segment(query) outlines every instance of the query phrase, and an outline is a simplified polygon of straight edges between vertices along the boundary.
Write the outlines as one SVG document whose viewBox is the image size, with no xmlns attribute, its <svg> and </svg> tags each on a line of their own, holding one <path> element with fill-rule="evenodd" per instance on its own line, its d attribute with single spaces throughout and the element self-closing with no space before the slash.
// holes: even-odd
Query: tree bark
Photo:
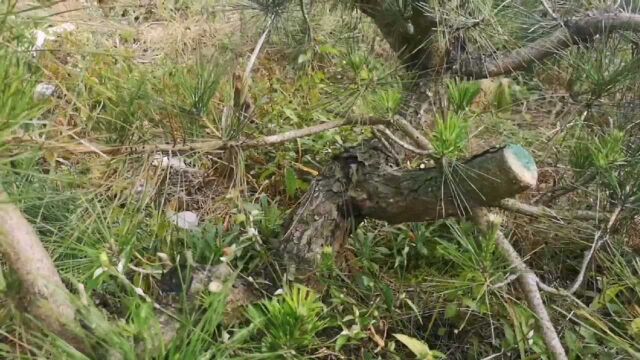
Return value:
<svg viewBox="0 0 640 360">
<path fill-rule="evenodd" d="M 415 170 L 400 169 L 394 158 L 377 142 L 372 142 L 369 146 L 356 148 L 339 155 L 313 183 L 311 187 L 294 212 L 281 246 L 287 265 L 294 264 L 296 273 L 301 274 L 305 271 L 312 271 L 325 246 L 330 246 L 336 254 L 353 230 L 366 218 L 382 220 L 392 224 L 411 222 L 431 221 L 448 217 L 465 217 L 476 207 L 497 205 L 502 199 L 511 197 L 528 189 L 537 183 L 537 171 L 535 162 L 529 153 L 518 145 L 511 145 L 486 151 L 464 162 L 446 166 Z"/>
<path fill-rule="evenodd" d="M 387 42 L 403 62 L 413 68 L 426 70 L 436 68 L 438 61 L 444 54 L 439 54 L 429 43 L 438 25 L 437 19 L 424 13 L 417 3 L 411 5 L 410 14 L 403 14 L 400 9 L 392 7 L 392 2 L 381 0 L 359 0 L 355 3 L 359 10 L 372 19 Z"/>
<path fill-rule="evenodd" d="M 452 64 L 452 71 L 471 78 L 485 78 L 514 73 L 525 69 L 532 64 L 540 62 L 555 55 L 572 46 L 590 41 L 599 35 L 623 31 L 640 32 L 640 14 L 614 13 L 612 14 L 602 14 L 568 20 L 561 27 L 551 34 L 513 51 L 504 52 L 500 54 L 467 56 L 457 64 Z"/>
<path fill-rule="evenodd" d="M 525 69 L 529 66 L 554 56 L 572 46 L 589 41 L 600 35 L 623 31 L 640 32 L 640 14 L 620 12 L 589 14 L 563 21 L 554 32 L 520 48 L 487 54 L 465 53 L 456 50 L 456 42 L 459 36 L 449 36 L 450 44 L 440 44 L 433 40 L 438 28 L 442 29 L 448 24 L 439 24 L 437 19 L 426 13 L 417 5 L 413 5 L 406 15 L 396 9 L 390 8 L 389 2 L 382 0 L 360 0 L 356 2 L 359 10 L 370 18 L 380 30 L 382 35 L 403 62 L 411 68 L 428 73 L 443 71 L 476 79 L 492 77 L 514 73 Z"/>
</svg>

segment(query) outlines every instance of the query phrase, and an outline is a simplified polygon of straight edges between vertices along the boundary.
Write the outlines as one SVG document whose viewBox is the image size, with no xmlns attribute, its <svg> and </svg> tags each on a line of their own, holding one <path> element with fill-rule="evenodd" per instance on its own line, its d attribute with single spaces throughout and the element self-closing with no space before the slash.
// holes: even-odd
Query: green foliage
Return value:
<svg viewBox="0 0 640 360">
<path fill-rule="evenodd" d="M 606 170 L 612 166 L 619 165 L 625 160 L 626 156 L 624 152 L 625 150 L 625 135 L 622 131 L 614 130 L 599 138 L 595 138 L 595 142 L 591 144 L 590 149 L 593 165 L 600 170 Z"/>
<path fill-rule="evenodd" d="M 43 103 L 39 103 L 34 100 L 34 91 L 40 74 L 35 66 L 29 62 L 24 53 L 18 53 L 7 47 L 0 47 L 0 139 L 7 137 L 9 132 L 13 130 L 27 121 L 35 119 L 44 111 L 45 107 Z"/>
<path fill-rule="evenodd" d="M 457 80 L 450 80 L 446 83 L 448 91 L 448 97 L 449 105 L 455 113 L 460 113 L 468 109 L 472 104 L 475 98 L 480 94 L 481 90 L 480 84 L 477 82 L 464 82 Z"/>
<path fill-rule="evenodd" d="M 220 347 L 217 338 L 219 325 L 222 323 L 230 287 L 230 285 L 226 285 L 223 292 L 203 295 L 202 302 L 198 312 L 189 315 L 178 334 L 177 338 L 173 340 L 163 356 L 167 359 L 181 359 L 185 358 L 190 359 L 208 359 L 213 358 L 217 355 L 222 355 L 224 350 Z"/>
<path fill-rule="evenodd" d="M 382 116 L 391 117 L 399 112 L 403 99 L 402 93 L 396 89 L 387 89 L 379 91 L 369 98 L 371 111 L 376 114 L 380 114 Z"/>
<path fill-rule="evenodd" d="M 274 298 L 248 308 L 247 317 L 259 330 L 264 350 L 269 351 L 277 351 L 290 350 L 296 352 L 304 352 L 316 343 L 316 334 L 321 330 L 326 327 L 327 323 L 323 318 L 325 307 L 313 291 L 297 284 L 285 290 L 281 297 Z"/>
<path fill-rule="evenodd" d="M 285 188 L 287 197 L 292 197 L 295 195 L 298 188 L 298 181 L 297 176 L 295 172 L 296 171 L 289 167 L 285 169 Z"/>
<path fill-rule="evenodd" d="M 423 342 L 419 340 L 405 335 L 399 334 L 393 334 L 397 339 L 410 349 L 417 359 L 422 360 L 432 360 L 444 358 L 447 356 L 440 352 L 431 350 L 428 345 Z"/>
<path fill-rule="evenodd" d="M 493 99 L 496 110 L 501 112 L 510 110 L 513 103 L 513 89 L 511 84 L 507 82 L 501 81 L 497 84 L 494 94 Z"/>
<path fill-rule="evenodd" d="M 622 94 L 627 90 L 633 91 L 638 81 L 638 74 L 636 70 L 640 64 L 640 59 L 634 57 L 627 44 L 616 39 L 601 39 L 599 46 L 595 50 L 589 51 L 578 49 L 575 55 L 567 58 L 574 70 L 571 75 L 572 90 L 575 98 L 582 98 L 588 103 L 593 103 L 604 100 L 608 97 L 615 96 Z"/>
<path fill-rule="evenodd" d="M 99 300 L 118 326 L 95 336 L 105 349 L 124 349 L 125 358 L 209 359 L 337 357 L 375 359 L 442 358 L 485 358 L 497 354 L 511 358 L 549 358 L 535 316 L 517 294 L 521 291 L 509 281 L 516 274 L 496 248 L 494 233 L 483 234 L 466 221 L 388 226 L 366 219 L 346 244 L 347 257 L 326 245 L 315 275 L 326 290 L 321 295 L 295 284 L 280 295 L 249 307 L 240 322 L 223 322 L 231 283 L 220 293 L 207 294 L 178 310 L 181 327 L 172 343 L 162 344 L 159 328 L 164 315 L 137 293 L 141 290 L 159 303 L 158 279 L 167 263 L 184 264 L 187 257 L 202 265 L 225 261 L 256 286 L 279 287 L 278 258 L 286 218 L 318 172 L 338 153 L 371 137 L 368 127 L 345 127 L 271 147 L 206 154 L 180 153 L 201 169 L 207 192 L 190 195 L 204 220 L 199 229 L 188 232 L 173 225 L 164 214 L 173 187 L 162 178 L 154 195 L 131 196 L 132 182 L 147 175 L 147 159 L 130 153 L 101 155 L 57 153 L 46 148 L 51 142 L 144 143 L 174 143 L 223 138 L 240 141 L 340 119 L 347 114 L 391 117 L 408 108 L 405 92 L 418 74 L 411 74 L 391 56 L 371 23 L 353 15 L 354 2 L 307 2 L 314 33 L 312 43 L 300 27 L 299 3 L 288 1 L 243 1 L 241 6 L 224 4 L 248 13 L 222 12 L 217 1 L 172 0 L 137 9 L 117 2 L 106 21 L 118 21 L 118 41 L 109 38 L 113 32 L 82 29 L 66 35 L 52 51 L 30 57 L 33 27 L 43 28 L 42 21 L 23 21 L 18 17 L 0 16 L 0 152 L 12 159 L 0 162 L 1 184 L 32 222 L 66 281 L 83 285 L 90 300 Z M 540 177 L 540 191 L 572 176 L 556 177 L 556 171 L 571 165 L 577 178 L 588 172 L 598 177 L 558 203 L 576 209 L 594 205 L 605 212 L 622 202 L 624 222 L 633 222 L 638 205 L 639 173 L 635 119 L 618 120 L 609 110 L 595 116 L 598 104 L 614 109 L 622 98 L 633 98 L 638 63 L 627 43 L 613 44 L 614 36 L 604 36 L 585 47 L 560 54 L 572 87 L 570 112 L 586 102 L 588 115 L 571 122 L 542 103 L 538 99 L 557 93 L 532 82 L 533 72 L 548 71 L 536 66 L 522 76 L 522 87 L 536 96 L 521 98 L 519 87 L 501 81 L 491 99 L 492 115 L 467 111 L 480 92 L 477 81 L 447 81 L 448 114 L 436 119 L 431 139 L 442 162 L 449 186 L 463 178 L 470 133 L 479 140 L 474 145 L 516 142 L 525 144 L 545 167 Z M 583 286 L 575 295 L 586 307 L 564 297 L 544 297 L 572 359 L 639 357 L 638 261 L 628 248 L 633 238 L 617 227 L 608 237 L 606 249 L 594 256 Z M 436 17 L 440 25 L 428 46 L 438 50 L 445 40 L 463 36 L 467 50 L 491 54 L 516 48 L 558 27 L 538 0 L 513 3 L 431 1 L 386 1 L 385 20 L 396 23 L 399 37 L 414 31 L 416 11 Z M 562 223 L 508 216 L 504 229 L 514 228 L 511 240 L 539 276 L 560 286 L 573 280 L 590 237 L 601 224 L 564 219 Z M 69 345 L 36 327 L 12 306 L 1 306 L 0 315 L 0 358 L 81 358 Z M 270 21 L 269 38 L 257 61 L 248 91 L 256 107 L 251 120 L 225 112 L 233 98 L 230 73 L 243 67 L 248 51 L 265 29 L 255 13 Z M 180 37 L 180 44 L 160 44 L 180 48 L 184 55 L 166 54 L 145 42 L 151 20 L 162 21 L 164 31 L 173 31 L 174 22 L 188 24 L 188 32 L 197 34 L 199 27 L 213 27 L 217 39 Z M 34 85 L 43 80 L 58 84 L 60 95 L 41 103 L 32 100 Z M 14 134 L 36 139 L 44 154 L 1 141 Z M 60 119 L 69 125 L 61 130 L 44 124 Z M 3 296 L 14 291 L 9 271 Z M 572 6 L 564 16 L 580 15 L 579 4 Z M 227 182 L 231 178 L 247 185 L 242 191 Z M 90 310 L 81 316 L 89 324 L 93 323 Z M 250 24 L 238 32 L 235 23 Z"/>
<path fill-rule="evenodd" d="M 458 159 L 465 155 L 468 146 L 469 138 L 469 121 L 462 115 L 449 112 L 446 119 L 439 116 L 437 117 L 434 131 L 431 135 L 431 141 L 434 148 L 435 155 L 439 158 Z"/>
<path fill-rule="evenodd" d="M 177 73 L 176 76 L 178 84 L 186 94 L 185 98 L 191 100 L 190 110 L 194 115 L 202 117 L 210 115 L 210 107 L 214 97 L 218 91 L 223 75 L 224 63 L 221 63 L 219 59 L 199 55 L 196 59 L 195 65 L 188 67 L 183 71 Z"/>
</svg>

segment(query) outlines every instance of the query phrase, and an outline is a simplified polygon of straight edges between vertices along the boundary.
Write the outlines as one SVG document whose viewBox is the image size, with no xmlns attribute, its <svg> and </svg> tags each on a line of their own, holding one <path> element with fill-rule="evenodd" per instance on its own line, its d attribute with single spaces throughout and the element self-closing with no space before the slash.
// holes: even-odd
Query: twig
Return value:
<svg viewBox="0 0 640 360">
<path fill-rule="evenodd" d="M 273 20 L 272 16 L 268 21 L 265 29 L 263 33 L 257 43 L 248 62 L 243 75 L 243 80 L 245 84 L 248 84 L 250 78 L 251 72 L 254 66 L 258 56 L 263 46 L 270 31 Z"/>
<path fill-rule="evenodd" d="M 542 3 L 545 8 L 552 18 L 556 20 L 559 20 L 559 17 L 554 11 L 550 5 L 547 0 L 541 0 Z"/>
<path fill-rule="evenodd" d="M 565 296 L 574 294 L 582 284 L 584 280 L 588 266 L 598 248 L 608 240 L 611 229 L 617 220 L 623 207 L 622 205 L 617 207 L 613 214 L 611 216 L 603 234 L 600 232 L 597 233 L 590 249 L 586 251 L 580 268 L 580 271 L 573 283 L 568 289 L 557 289 L 549 286 L 539 281 L 539 285 L 542 290 L 548 292 L 558 295 L 562 295 Z"/>
<path fill-rule="evenodd" d="M 373 128 L 373 130 L 374 134 L 382 144 L 388 152 L 394 159 L 398 164 L 402 163 L 402 159 L 401 157 L 394 148 L 389 144 L 385 138 L 380 132 L 382 126 L 377 126 Z"/>
<path fill-rule="evenodd" d="M 492 285 L 491 288 L 494 289 L 498 289 L 505 286 L 509 284 L 515 280 L 519 277 L 519 274 L 510 274 L 506 279 L 501 282 Z"/>
<path fill-rule="evenodd" d="M 520 202 L 514 199 L 504 199 L 499 204 L 500 207 L 506 210 L 527 216 L 538 217 L 550 217 L 558 220 L 565 219 L 592 220 L 597 220 L 610 217 L 610 214 L 603 212 L 597 212 L 585 210 L 556 210 L 541 206 L 536 206 Z"/>
<path fill-rule="evenodd" d="M 579 189 L 587 185 L 595 180 L 596 176 L 594 172 L 589 172 L 581 178 L 574 184 L 563 185 L 556 187 L 537 197 L 533 201 L 533 203 L 539 203 L 547 205 L 556 199 Z"/>
<path fill-rule="evenodd" d="M 550 318 L 539 291 L 538 286 L 538 279 L 534 272 L 527 266 L 517 252 L 506 238 L 502 232 L 498 230 L 496 234 L 496 244 L 503 254 L 518 272 L 518 279 L 525 296 L 527 302 L 532 312 L 537 316 L 541 334 L 548 349 L 556 360 L 564 360 L 568 359 L 557 333 Z M 489 231 L 490 227 L 499 225 L 497 218 L 488 213 L 486 209 L 481 208 L 474 210 L 474 219 L 483 231 Z"/>
<path fill-rule="evenodd" d="M 395 126 L 412 140 L 420 149 L 428 151 L 433 153 L 433 147 L 429 140 L 428 140 L 406 120 L 399 116 L 395 116 L 391 121 Z"/>
<path fill-rule="evenodd" d="M 313 32 L 310 20 L 308 16 L 306 8 L 304 2 L 304 0 L 299 0 L 300 11 L 301 11 L 302 16 L 307 28 L 307 33 L 308 39 L 311 43 L 313 40 Z"/>
<path fill-rule="evenodd" d="M 412 145 L 408 144 L 394 135 L 389 129 L 382 125 L 379 125 L 374 128 L 381 132 L 391 140 L 399 145 L 405 149 L 411 152 L 422 155 L 430 155 L 433 153 L 427 150 L 423 150 Z"/>
</svg>

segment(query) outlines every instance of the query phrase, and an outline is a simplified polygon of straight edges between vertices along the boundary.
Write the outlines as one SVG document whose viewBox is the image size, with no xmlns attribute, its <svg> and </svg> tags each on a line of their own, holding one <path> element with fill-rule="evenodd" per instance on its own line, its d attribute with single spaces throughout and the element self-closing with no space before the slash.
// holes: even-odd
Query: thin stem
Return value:
<svg viewBox="0 0 640 360">
<path fill-rule="evenodd" d="M 310 20 L 308 16 L 304 0 L 299 0 L 300 11 L 301 11 L 302 16 L 307 28 L 307 37 L 310 42 L 314 41 L 313 40 L 313 32 Z"/>
</svg>

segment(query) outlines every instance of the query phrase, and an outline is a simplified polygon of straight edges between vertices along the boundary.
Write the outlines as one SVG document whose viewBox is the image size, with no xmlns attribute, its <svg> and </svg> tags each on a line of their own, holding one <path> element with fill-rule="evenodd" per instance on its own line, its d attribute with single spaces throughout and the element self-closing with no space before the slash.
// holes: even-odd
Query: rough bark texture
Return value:
<svg viewBox="0 0 640 360">
<path fill-rule="evenodd" d="M 614 13 L 612 14 L 602 14 L 568 20 L 557 30 L 551 34 L 521 48 L 501 54 L 471 56 L 464 58 L 459 64 L 453 64 L 453 71 L 472 78 L 482 78 L 514 73 L 523 70 L 532 64 L 539 62 L 555 55 L 568 48 L 577 44 L 587 42 L 599 35 L 622 31 L 640 32 L 640 14 Z"/>
<path fill-rule="evenodd" d="M 86 341 L 80 334 L 82 329 L 76 319 L 75 308 L 70 299 L 69 293 L 62 282 L 54 265 L 49 255 L 43 246 L 33 228 L 23 216 L 18 208 L 9 202 L 7 195 L 0 189 L 0 250 L 9 267 L 14 271 L 21 283 L 23 304 L 30 315 L 42 323 L 44 327 L 69 343 L 79 350 L 85 352 L 88 348 Z"/>
<path fill-rule="evenodd" d="M 523 70 L 529 66 L 551 57 L 572 46 L 590 41 L 599 35 L 623 31 L 640 32 L 640 14 L 618 12 L 594 14 L 589 14 L 563 21 L 553 33 L 520 48 L 496 53 L 483 54 L 470 52 L 464 54 L 459 47 L 457 36 L 449 36 L 449 44 L 440 44 L 433 40 L 437 29 L 443 29 L 448 24 L 439 24 L 437 19 L 427 13 L 418 5 L 414 5 L 405 13 L 390 6 L 390 2 L 382 0 L 361 0 L 356 3 L 360 11 L 372 19 L 385 39 L 403 62 L 411 68 L 429 73 L 444 71 L 472 78 L 485 78 L 508 74 Z"/>
<path fill-rule="evenodd" d="M 434 168 L 415 170 L 400 169 L 394 159 L 379 143 L 374 142 L 369 146 L 350 150 L 338 156 L 335 160 L 314 183 L 295 211 L 282 245 L 288 263 L 294 263 L 299 267 L 304 266 L 312 269 L 324 247 L 329 245 L 337 252 L 348 236 L 363 219 L 370 218 L 396 223 L 429 221 L 453 216 L 459 217 L 468 215 L 473 207 L 495 205 L 505 198 L 511 197 L 535 185 L 537 178 L 537 171 L 533 159 L 528 152 L 518 145 L 512 145 L 487 151 L 472 158 L 463 163 L 441 168 Z"/>
<path fill-rule="evenodd" d="M 371 18 L 380 31 L 382 35 L 392 48 L 404 62 L 414 68 L 431 69 L 437 67 L 438 59 L 444 54 L 440 54 L 428 44 L 438 24 L 436 19 L 426 14 L 415 3 L 410 10 L 410 15 L 404 18 L 399 9 L 391 7 L 391 2 L 383 0 L 360 0 L 355 3 L 360 11 Z"/>
</svg>

